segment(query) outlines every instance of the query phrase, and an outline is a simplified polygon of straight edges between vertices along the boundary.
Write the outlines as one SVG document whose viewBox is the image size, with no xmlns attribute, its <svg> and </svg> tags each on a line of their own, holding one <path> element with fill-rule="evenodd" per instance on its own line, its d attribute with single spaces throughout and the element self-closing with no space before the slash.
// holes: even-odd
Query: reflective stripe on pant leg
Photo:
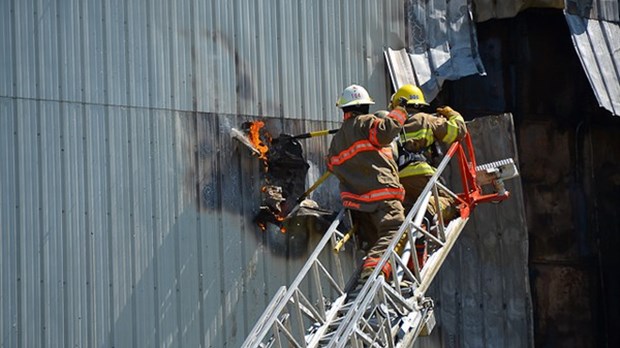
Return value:
<svg viewBox="0 0 620 348">
<path fill-rule="evenodd" d="M 363 267 L 362 273 L 360 277 L 362 279 L 367 279 L 375 269 L 377 265 L 381 258 L 375 257 L 367 257 L 364 262 Z M 386 280 L 390 279 L 392 272 L 391 264 L 388 261 L 382 268 L 382 272 Z"/>
</svg>

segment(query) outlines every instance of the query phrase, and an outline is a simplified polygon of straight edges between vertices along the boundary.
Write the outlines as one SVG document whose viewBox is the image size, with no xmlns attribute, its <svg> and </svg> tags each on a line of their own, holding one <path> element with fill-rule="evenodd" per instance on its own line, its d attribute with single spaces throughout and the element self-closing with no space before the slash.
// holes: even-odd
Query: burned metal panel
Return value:
<svg viewBox="0 0 620 348">
<path fill-rule="evenodd" d="M 564 0 L 473 0 L 473 5 L 475 9 L 474 16 L 476 22 L 481 22 L 495 18 L 508 18 L 516 16 L 520 12 L 530 8 L 547 8 L 564 9 Z"/>
<path fill-rule="evenodd" d="M 583 68 L 587 75 L 591 86 L 598 101 L 599 105 L 610 111 L 613 115 L 620 116 L 620 53 L 620 24 L 598 20 L 588 19 L 566 13 L 566 19 L 570 28 L 574 46 L 579 57 Z"/>
<path fill-rule="evenodd" d="M 603 328 L 599 342 L 606 342 L 611 346 L 620 344 L 620 332 L 614 329 L 614 323 L 620 322 L 620 299 L 616 295 L 620 290 L 620 280 L 617 275 L 617 271 L 620 267 L 620 255 L 617 251 L 620 244 L 620 214 L 617 208 L 620 204 L 620 153 L 614 149 L 620 148 L 620 139 L 617 135 L 620 130 L 620 120 L 614 122 L 592 125 L 576 135 L 582 137 L 583 144 L 576 162 L 576 167 L 582 170 L 577 174 L 579 178 L 584 178 L 584 191 L 592 193 L 595 198 L 577 207 L 582 209 L 576 217 L 580 224 L 580 236 L 585 227 L 591 226 L 593 232 L 585 238 L 587 244 L 581 248 L 582 254 L 598 264 L 600 282 L 594 284 L 600 284 L 601 290 L 599 298 L 591 302 L 590 306 L 599 305 L 599 311 L 592 311 L 591 317 L 603 317 L 605 321 L 597 326 Z M 588 272 L 589 279 L 595 278 Z M 589 211 L 591 218 L 587 217 Z"/>
<path fill-rule="evenodd" d="M 421 346 L 462 346 L 491 347 L 508 346 L 533 347 L 533 318 L 530 287 L 528 279 L 528 233 L 525 215 L 524 200 L 520 179 L 514 178 L 505 183 L 512 197 L 500 204 L 481 204 L 475 208 L 472 216 L 439 273 L 435 282 L 427 294 L 435 300 L 437 325 L 431 336 L 420 339 Z M 518 163 L 514 125 L 510 113 L 496 116 L 481 117 L 467 123 L 476 152 L 476 163 L 480 164 L 511 157 Z M 457 168 L 452 168 L 446 178 L 454 188 L 461 186 Z"/>
<path fill-rule="evenodd" d="M 533 283 L 533 289 L 536 295 L 537 321 L 537 344 L 551 344 L 559 346 L 570 346 L 579 347 L 600 346 L 597 341 L 602 342 L 602 337 L 596 338 L 596 331 L 597 319 L 591 309 L 592 305 L 596 305 L 598 298 L 593 296 L 595 285 L 591 281 L 591 269 L 573 264 L 551 263 L 538 263 L 532 271 L 535 276 Z M 574 328 L 578 328 L 579 334 L 575 334 Z M 562 325 L 558 325 L 561 321 Z"/>
<path fill-rule="evenodd" d="M 467 1 L 450 1 L 446 2 L 438 1 L 427 2 L 421 1 L 409 1 L 407 14 L 408 22 L 408 39 L 407 48 L 387 48 L 384 52 L 391 77 L 392 86 L 394 90 L 407 83 L 419 85 L 424 93 L 427 100 L 433 100 L 439 92 L 445 80 L 453 80 L 473 74 L 484 74 L 484 68 L 477 51 L 477 42 L 475 28 L 471 15 L 471 10 Z"/>
<path fill-rule="evenodd" d="M 615 295 L 620 284 L 615 274 L 620 261 L 620 257 L 616 251 L 619 241 L 617 234 L 617 194 L 620 181 L 617 177 L 618 153 L 614 150 L 619 146 L 617 117 L 610 120 L 608 116 L 601 114 L 594 119 L 581 123 L 574 128 L 562 129 L 563 118 L 546 116 L 539 121 L 524 122 L 520 130 L 523 176 L 528 203 L 527 213 L 530 232 L 530 265 L 534 304 L 537 313 L 536 332 L 536 343 L 570 345 L 575 342 L 580 346 L 615 346 L 620 336 L 613 328 L 618 316 L 620 305 Z"/>
<path fill-rule="evenodd" d="M 479 115 L 496 103 L 495 85 L 506 90 L 503 99 L 506 107 L 513 110 L 517 127 L 521 175 L 525 200 L 529 235 L 529 257 L 533 307 L 536 318 L 534 325 L 536 345 L 571 345 L 572 340 L 586 346 L 618 346 L 620 334 L 611 328 L 618 322 L 619 304 L 617 300 L 618 282 L 614 272 L 619 266 L 617 227 L 617 193 L 616 163 L 620 163 L 615 149 L 619 147 L 617 137 L 620 118 L 610 116 L 608 111 L 599 106 L 573 46 L 564 13 L 554 10 L 526 11 L 512 19 L 477 24 L 481 47 L 497 48 L 481 50 L 490 80 L 486 82 L 466 83 L 462 80 L 453 84 L 449 104 L 459 111 L 474 110 Z M 496 62 L 497 69 L 489 68 L 489 61 Z M 599 129 L 588 135 L 590 127 Z"/>
<path fill-rule="evenodd" d="M 520 128 L 520 140 L 523 181 L 527 185 L 524 190 L 528 200 L 527 212 L 530 235 L 530 277 L 537 316 L 536 329 L 536 342 L 544 345 L 554 341 L 561 345 L 569 345 L 576 341 L 579 346 L 601 345 L 606 340 L 603 335 L 607 331 L 604 327 L 606 321 L 598 321 L 597 314 L 600 301 L 605 301 L 597 287 L 600 282 L 599 277 L 604 271 L 605 267 L 594 260 L 598 248 L 593 240 L 595 227 L 588 216 L 589 209 L 591 214 L 600 214 L 597 208 L 590 208 L 589 197 L 594 197 L 594 190 L 585 186 L 583 180 L 589 181 L 586 177 L 595 177 L 596 173 L 585 174 L 591 170 L 589 162 L 593 160 L 586 128 L 581 126 L 576 129 L 562 129 L 559 121 L 546 117 L 538 117 L 542 120 L 524 122 Z M 612 158 L 615 156 L 606 155 L 600 158 Z M 606 143 L 615 143 L 606 138 Z M 607 244 L 614 239 L 606 239 Z M 576 329 L 580 334 L 574 335 Z"/>
</svg>

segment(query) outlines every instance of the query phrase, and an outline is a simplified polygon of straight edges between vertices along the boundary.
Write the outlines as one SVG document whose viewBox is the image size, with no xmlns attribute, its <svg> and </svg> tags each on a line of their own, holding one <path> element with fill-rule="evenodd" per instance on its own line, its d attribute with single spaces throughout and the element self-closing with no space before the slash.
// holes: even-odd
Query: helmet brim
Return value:
<svg viewBox="0 0 620 348">
<path fill-rule="evenodd" d="M 375 102 L 370 100 L 368 101 L 359 101 L 355 100 L 357 101 L 352 101 L 348 103 L 342 104 L 337 105 L 337 107 L 342 108 L 351 106 L 366 105 L 371 105 L 375 104 Z"/>
<path fill-rule="evenodd" d="M 410 100 L 405 104 L 408 106 L 412 106 L 414 107 L 419 105 L 422 106 L 427 106 L 431 105 L 425 102 L 421 102 L 416 100 Z"/>
</svg>

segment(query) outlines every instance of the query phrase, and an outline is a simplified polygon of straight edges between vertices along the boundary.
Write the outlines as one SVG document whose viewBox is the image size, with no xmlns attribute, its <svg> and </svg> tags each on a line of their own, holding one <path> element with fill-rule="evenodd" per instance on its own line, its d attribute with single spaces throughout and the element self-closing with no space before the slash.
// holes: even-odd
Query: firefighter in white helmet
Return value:
<svg viewBox="0 0 620 348">
<path fill-rule="evenodd" d="M 360 228 L 359 233 L 360 239 L 368 245 L 367 252 L 358 284 L 362 284 L 371 274 L 395 234 L 404 220 L 404 210 L 401 203 L 406 194 L 398 178 L 398 169 L 389 146 L 401 130 L 407 116 L 405 109 L 399 106 L 390 111 L 386 117 L 378 117 L 369 113 L 369 106 L 374 103 L 364 87 L 357 85 L 352 85 L 344 89 L 336 104 L 343 112 L 344 121 L 340 129 L 334 136 L 330 145 L 327 160 L 328 169 L 340 180 L 340 193 L 343 206 L 350 209 L 355 223 Z M 382 270 L 387 279 L 391 274 L 391 268 L 388 263 Z"/>
<path fill-rule="evenodd" d="M 463 138 L 467 131 L 464 119 L 460 114 L 448 106 L 437 108 L 437 114 L 433 115 L 420 111 L 430 105 L 426 101 L 422 92 L 417 86 L 408 84 L 399 88 L 397 92 L 391 97 L 390 109 L 400 106 L 405 106 L 408 114 L 408 118 L 399 139 L 400 144 L 397 162 L 399 166 L 399 178 L 406 191 L 404 206 L 406 210 L 411 209 L 428 182 L 437 170 L 429 163 L 430 147 L 437 141 L 449 145 Z M 458 212 L 454 198 L 443 191 L 439 189 L 439 207 L 436 206 L 435 198 L 429 201 L 428 212 L 436 218 L 438 210 L 441 209 L 443 222 L 446 223 L 456 217 Z M 424 263 L 425 244 L 422 238 L 416 246 L 418 253 L 418 259 L 420 266 Z"/>
</svg>

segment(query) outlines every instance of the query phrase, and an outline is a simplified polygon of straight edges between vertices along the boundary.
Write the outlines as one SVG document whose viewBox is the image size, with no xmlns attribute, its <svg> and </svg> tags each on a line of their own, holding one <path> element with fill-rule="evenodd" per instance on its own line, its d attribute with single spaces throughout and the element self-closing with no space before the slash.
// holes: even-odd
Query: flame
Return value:
<svg viewBox="0 0 620 348">
<path fill-rule="evenodd" d="M 246 122 L 245 125 L 245 129 L 247 132 L 247 137 L 250 142 L 260 153 L 258 157 L 262 160 L 265 173 L 268 173 L 268 158 L 267 156 L 272 139 L 271 135 L 262 128 L 266 125 L 263 121 L 256 120 L 258 121 Z M 270 211 L 271 218 L 266 218 L 262 221 L 257 222 L 259 227 L 262 231 L 266 231 L 269 223 L 271 223 L 278 227 L 281 233 L 284 234 L 288 231 L 282 224 L 286 217 L 283 211 Z M 266 184 L 259 189 L 264 193 L 268 191 L 270 182 L 266 181 Z"/>
<path fill-rule="evenodd" d="M 270 148 L 261 140 L 260 133 L 260 129 L 264 127 L 264 122 L 260 121 L 250 122 L 250 126 L 248 136 L 250 141 L 260 153 L 259 158 L 263 160 L 268 160 L 266 155 Z M 269 135 L 267 133 L 266 136 L 270 139 Z"/>
</svg>

